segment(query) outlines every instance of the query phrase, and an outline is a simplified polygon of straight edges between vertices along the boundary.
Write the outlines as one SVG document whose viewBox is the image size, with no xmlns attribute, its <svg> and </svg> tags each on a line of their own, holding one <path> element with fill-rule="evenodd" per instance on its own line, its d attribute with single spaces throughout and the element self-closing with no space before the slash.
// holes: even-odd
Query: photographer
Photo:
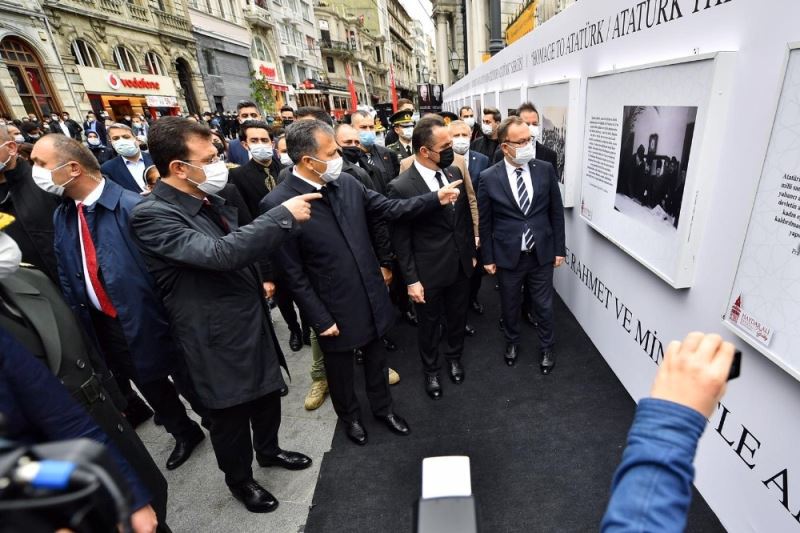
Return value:
<svg viewBox="0 0 800 533">
<path fill-rule="evenodd" d="M 719 335 L 693 332 L 682 343 L 673 341 L 669 346 L 655 379 L 650 397 L 642 399 L 639 403 L 622 460 L 614 476 L 610 501 L 601 526 L 602 532 L 633 531 L 684 531 L 691 498 L 691 489 L 694 476 L 693 462 L 698 441 L 710 417 L 724 393 L 734 355 L 734 345 L 723 341 Z"/>
</svg>

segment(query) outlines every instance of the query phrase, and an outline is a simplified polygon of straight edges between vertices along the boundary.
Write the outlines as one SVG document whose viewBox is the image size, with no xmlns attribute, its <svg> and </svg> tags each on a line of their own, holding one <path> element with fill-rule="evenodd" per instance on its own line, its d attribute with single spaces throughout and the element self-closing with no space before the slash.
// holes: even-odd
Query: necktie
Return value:
<svg viewBox="0 0 800 533">
<path fill-rule="evenodd" d="M 226 220 L 215 210 L 210 202 L 207 198 L 203 198 L 203 208 L 211 219 L 223 230 L 226 234 L 230 232 L 230 228 Z"/>
<path fill-rule="evenodd" d="M 515 168 L 516 178 L 516 184 L 518 195 L 518 204 L 523 213 L 527 215 L 529 209 L 531 204 L 522 174 L 523 174 L 523 170 L 520 168 Z M 534 244 L 533 234 L 530 228 L 526 228 L 523 234 L 523 242 L 526 250 L 530 250 Z"/>
<path fill-rule="evenodd" d="M 448 183 L 441 172 L 437 171 L 435 174 L 435 178 L 439 184 L 440 188 L 444 188 Z"/>
<path fill-rule="evenodd" d="M 411 150 L 410 145 L 406 145 L 405 149 L 408 157 L 412 155 L 412 151 Z"/>
<path fill-rule="evenodd" d="M 84 205 L 78 202 L 77 206 L 81 236 L 83 243 L 85 259 L 90 281 L 98 300 L 102 313 L 116 319 L 117 313 L 99 278 L 96 251 L 84 212 Z"/>
</svg>

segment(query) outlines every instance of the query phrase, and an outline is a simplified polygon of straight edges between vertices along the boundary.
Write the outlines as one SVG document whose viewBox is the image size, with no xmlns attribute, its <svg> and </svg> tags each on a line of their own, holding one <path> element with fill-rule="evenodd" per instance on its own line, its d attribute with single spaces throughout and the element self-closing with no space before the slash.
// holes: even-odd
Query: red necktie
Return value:
<svg viewBox="0 0 800 533">
<path fill-rule="evenodd" d="M 86 264 L 91 284 L 94 290 L 103 313 L 116 319 L 117 313 L 100 280 L 98 274 L 98 268 L 95 248 L 87 222 L 85 217 L 82 203 L 78 203 L 77 206 L 81 235 L 83 243 Z"/>
</svg>

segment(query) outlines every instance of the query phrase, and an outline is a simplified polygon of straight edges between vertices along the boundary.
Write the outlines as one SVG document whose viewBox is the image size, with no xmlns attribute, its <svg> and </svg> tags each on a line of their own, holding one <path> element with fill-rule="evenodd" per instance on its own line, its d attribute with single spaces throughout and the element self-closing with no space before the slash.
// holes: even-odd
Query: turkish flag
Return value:
<svg viewBox="0 0 800 533">
<path fill-rule="evenodd" d="M 350 111 L 354 113 L 357 109 L 358 102 L 356 90 L 355 85 L 352 78 L 350 66 L 349 62 L 345 62 L 346 70 L 346 75 L 348 82 L 348 89 L 350 93 L 351 98 L 351 102 Z"/>
</svg>

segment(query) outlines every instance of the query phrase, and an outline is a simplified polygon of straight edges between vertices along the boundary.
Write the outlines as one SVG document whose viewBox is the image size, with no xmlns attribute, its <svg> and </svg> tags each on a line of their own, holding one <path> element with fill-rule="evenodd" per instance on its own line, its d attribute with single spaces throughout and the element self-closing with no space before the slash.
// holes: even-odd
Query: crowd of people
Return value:
<svg viewBox="0 0 800 533">
<path fill-rule="evenodd" d="M 416 326 L 421 366 L 420 389 L 435 401 L 445 394 L 443 375 L 458 389 L 468 373 L 468 313 L 485 313 L 478 296 L 483 275 L 496 276 L 505 342 L 497 361 L 513 367 L 519 358 L 536 357 L 541 373 L 549 376 L 556 366 L 553 273 L 566 256 L 564 216 L 553 152 L 540 143 L 539 112 L 528 102 L 504 120 L 497 109 L 484 108 L 480 124 L 471 108 L 417 117 L 411 101 L 401 101 L 387 136 L 379 142 L 374 114 L 358 110 L 336 125 L 324 109 L 283 107 L 279 117 L 265 117 L 254 102 L 242 101 L 234 114 L 206 113 L 201 117 L 161 117 L 151 122 L 139 114 L 114 120 L 90 112 L 82 125 L 62 114 L 0 124 L 0 277 L 0 366 L 11 369 L 0 383 L 0 412 L 31 412 L 28 403 L 38 401 L 36 414 L 12 420 L 9 436 L 23 441 L 39 434 L 51 439 L 88 435 L 111 444 L 132 493 L 132 524 L 135 531 L 166 530 L 166 480 L 132 429 L 154 415 L 176 442 L 164 468 L 180 468 L 207 434 L 229 491 L 251 512 L 272 512 L 278 500 L 253 479 L 252 464 L 298 470 L 310 467 L 313 458 L 279 447 L 278 436 L 287 365 L 270 316 L 275 306 L 290 330 L 288 348 L 295 352 L 310 344 L 312 385 L 305 398 L 305 409 L 317 409 L 329 395 L 344 432 L 355 445 L 367 445 L 368 437 L 354 388 L 354 369 L 363 369 L 370 412 L 397 436 L 409 435 L 412 426 L 394 408 L 391 386 L 401 378 L 387 363 L 386 352 L 397 349 L 390 335 L 398 316 Z M 522 320 L 536 326 L 539 353 L 520 343 Z M 3 393 L 36 381 L 39 398 Z M 188 416 L 182 396 L 200 418 L 200 425 Z"/>
</svg>

